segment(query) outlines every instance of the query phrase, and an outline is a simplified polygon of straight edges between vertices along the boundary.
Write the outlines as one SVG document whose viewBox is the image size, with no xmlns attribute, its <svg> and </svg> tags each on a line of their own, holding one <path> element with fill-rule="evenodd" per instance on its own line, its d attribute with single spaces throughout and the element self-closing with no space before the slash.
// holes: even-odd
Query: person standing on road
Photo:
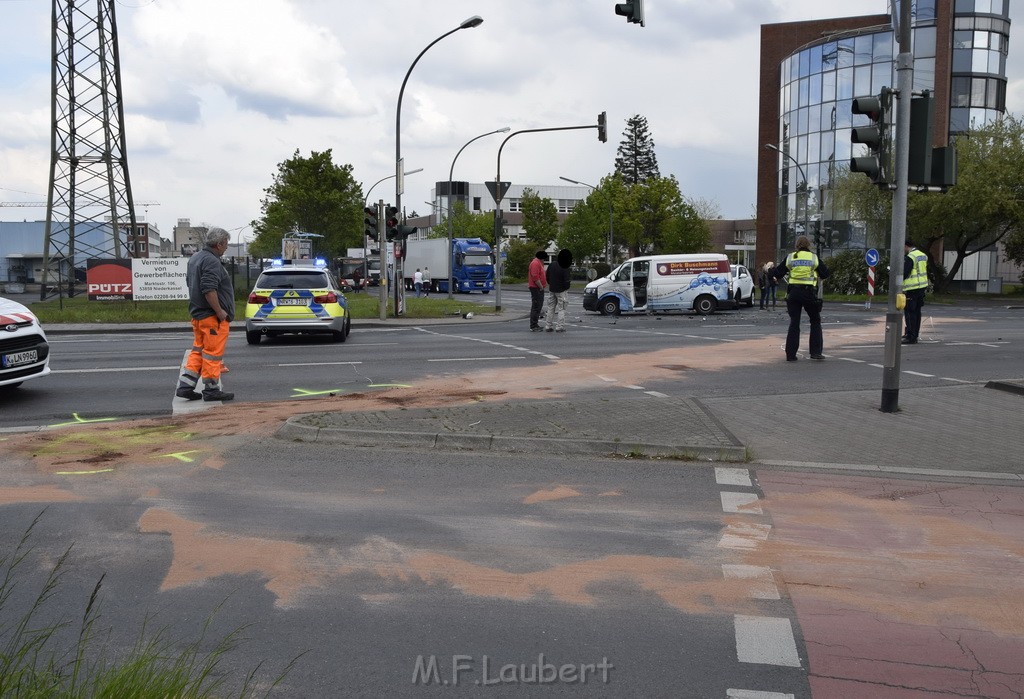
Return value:
<svg viewBox="0 0 1024 699">
<path fill-rule="evenodd" d="M 423 296 L 428 297 L 431 289 L 431 279 L 429 271 L 429 268 L 425 266 L 423 270 L 421 282 L 421 287 L 423 292 Z"/>
<path fill-rule="evenodd" d="M 763 266 L 759 275 L 759 284 L 761 291 L 760 309 L 767 310 L 769 299 L 774 310 L 776 303 L 776 297 L 777 281 L 773 273 L 774 262 L 770 261 Z"/>
<path fill-rule="evenodd" d="M 539 324 L 540 316 L 544 302 L 544 294 L 547 284 L 544 263 L 548 260 L 549 256 L 545 250 L 538 250 L 528 266 L 528 286 L 531 297 L 530 330 L 534 332 L 543 330 Z"/>
<path fill-rule="evenodd" d="M 926 291 L 928 286 L 927 265 L 927 255 L 915 247 L 912 241 L 907 240 L 904 247 L 906 256 L 904 261 L 903 276 L 904 281 L 903 288 L 906 298 L 904 312 L 905 330 L 900 344 L 916 344 L 918 340 Z"/>
<path fill-rule="evenodd" d="M 777 280 L 788 273 L 787 308 L 790 319 L 785 348 L 786 361 L 796 361 L 800 337 L 800 321 L 802 312 L 806 311 L 811 325 L 809 341 L 810 357 L 815 360 L 823 360 L 823 336 L 821 324 L 821 300 L 817 295 L 817 280 L 827 278 L 830 274 L 828 268 L 810 249 L 810 240 L 805 236 L 800 236 L 796 242 L 796 250 L 787 257 L 784 263 L 774 269 L 773 279 Z"/>
<path fill-rule="evenodd" d="M 415 271 L 413 279 L 413 284 L 415 292 L 415 296 L 418 298 L 421 296 L 423 276 L 421 271 L 418 267 Z"/>
<path fill-rule="evenodd" d="M 545 328 L 546 332 L 565 332 L 565 318 L 568 302 L 568 293 L 571 283 L 570 271 L 573 259 L 572 253 L 567 248 L 558 252 L 556 259 L 549 264 L 546 273 L 546 279 L 549 291 L 546 310 Z"/>
<path fill-rule="evenodd" d="M 189 311 L 194 334 L 194 341 L 176 390 L 176 396 L 190 400 L 223 401 L 234 399 L 234 393 L 223 392 L 220 381 L 226 345 L 235 310 L 232 278 L 220 260 L 227 248 L 230 234 L 222 228 L 212 227 L 207 232 L 204 248 L 190 257 L 187 267 L 186 280 L 189 291 Z M 202 394 L 195 390 L 201 377 Z"/>
</svg>

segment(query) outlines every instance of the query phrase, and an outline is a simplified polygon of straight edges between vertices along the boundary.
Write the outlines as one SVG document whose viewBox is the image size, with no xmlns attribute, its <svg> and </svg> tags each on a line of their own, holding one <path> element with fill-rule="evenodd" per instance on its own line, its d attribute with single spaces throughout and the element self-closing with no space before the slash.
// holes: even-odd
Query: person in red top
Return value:
<svg viewBox="0 0 1024 699">
<path fill-rule="evenodd" d="M 528 285 L 531 296 L 530 330 L 534 332 L 542 331 L 539 325 L 540 314 L 544 303 L 544 294 L 547 284 L 544 263 L 549 259 L 548 252 L 539 249 L 530 263 L 528 271 Z"/>
</svg>

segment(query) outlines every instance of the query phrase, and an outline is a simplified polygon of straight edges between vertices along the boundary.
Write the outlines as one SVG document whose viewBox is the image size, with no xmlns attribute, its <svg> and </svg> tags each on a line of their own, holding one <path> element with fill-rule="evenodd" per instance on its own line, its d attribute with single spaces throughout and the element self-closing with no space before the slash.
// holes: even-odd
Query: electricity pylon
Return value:
<svg viewBox="0 0 1024 699">
<path fill-rule="evenodd" d="M 75 295 L 75 267 L 83 265 L 88 257 L 119 258 L 128 255 L 121 238 L 128 231 L 136 231 L 136 219 L 130 184 L 124 127 L 124 115 L 114 0 L 53 0 L 52 28 L 51 155 L 41 299 L 46 299 L 51 285 Z"/>
</svg>

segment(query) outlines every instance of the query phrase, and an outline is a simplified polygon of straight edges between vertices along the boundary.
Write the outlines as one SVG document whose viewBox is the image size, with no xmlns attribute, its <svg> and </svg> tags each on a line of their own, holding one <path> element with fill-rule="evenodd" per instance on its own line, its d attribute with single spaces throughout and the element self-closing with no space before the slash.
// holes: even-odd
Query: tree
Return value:
<svg viewBox="0 0 1024 699">
<path fill-rule="evenodd" d="M 627 187 L 623 182 L 616 196 L 615 213 L 615 239 L 627 247 L 630 255 L 699 252 L 710 247 L 711 236 L 710 227 L 691 205 L 685 202 L 674 175 L 667 178 L 657 177 Z M 621 179 L 615 178 L 616 182 L 622 183 Z"/>
<path fill-rule="evenodd" d="M 524 280 L 527 278 L 529 264 L 533 259 L 538 248 L 528 240 L 516 239 L 509 241 L 505 249 L 506 257 L 503 267 L 504 278 Z"/>
<path fill-rule="evenodd" d="M 908 199 L 908 235 L 929 257 L 929 267 L 934 276 L 937 291 L 945 290 L 968 256 L 997 243 L 1024 229 L 1024 123 L 1012 114 L 1005 114 L 1002 118 L 958 136 L 955 143 L 958 161 L 957 184 L 944 194 L 915 194 Z M 944 250 L 955 252 L 956 256 L 947 273 L 943 273 L 942 261 L 932 258 L 934 244 L 941 240 Z"/>
<path fill-rule="evenodd" d="M 493 232 L 494 218 L 492 213 L 475 213 L 468 210 L 465 203 L 461 201 L 456 201 L 453 206 L 451 219 L 452 225 L 452 238 L 479 238 L 493 246 Z M 426 237 L 431 238 L 446 238 L 448 234 L 448 219 L 444 217 L 439 224 L 431 228 Z"/>
<path fill-rule="evenodd" d="M 622 140 L 618 147 L 615 162 L 615 174 L 621 176 L 624 181 L 629 184 L 637 184 L 653 178 L 659 178 L 660 174 L 654 149 L 655 145 L 648 131 L 648 126 L 646 118 L 639 115 L 635 115 L 627 120 Z"/>
<path fill-rule="evenodd" d="M 525 188 L 522 194 L 521 201 L 523 216 L 523 226 L 525 237 L 531 244 L 541 248 L 545 248 L 558 236 L 558 221 L 557 210 L 553 202 L 547 198 L 541 198 L 533 189 Z"/>
<path fill-rule="evenodd" d="M 269 257 L 281 254 L 281 241 L 285 234 L 296 230 L 321 235 L 314 247 L 315 254 L 334 257 L 342 255 L 345 249 L 362 245 L 363 233 L 362 211 L 363 201 L 361 188 L 352 176 L 352 165 L 337 166 L 333 163 L 331 149 L 321 152 L 312 151 L 308 158 L 301 157 L 297 149 L 291 158 L 279 164 L 271 186 L 264 190 L 265 197 L 261 202 L 262 217 L 251 222 L 255 236 L 249 247 L 253 254 Z"/>
<path fill-rule="evenodd" d="M 556 239 L 557 249 L 569 249 L 573 254 L 575 259 L 581 262 L 589 258 L 603 256 L 608 226 L 608 195 L 599 189 L 591 192 L 586 199 L 577 203 L 573 210 L 567 217 Z"/>
</svg>

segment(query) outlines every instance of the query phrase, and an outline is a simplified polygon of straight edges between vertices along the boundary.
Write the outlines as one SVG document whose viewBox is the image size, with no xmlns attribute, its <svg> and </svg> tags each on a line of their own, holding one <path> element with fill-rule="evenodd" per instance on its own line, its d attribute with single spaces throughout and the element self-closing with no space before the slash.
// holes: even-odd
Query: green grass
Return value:
<svg viewBox="0 0 1024 699">
<path fill-rule="evenodd" d="M 84 295 L 72 298 L 58 299 L 32 303 L 31 308 L 43 324 L 74 323 L 136 323 L 159 322 L 185 322 L 189 320 L 188 301 L 88 301 Z M 426 298 L 417 298 L 407 293 L 405 318 L 438 318 L 454 316 L 459 312 L 484 310 L 491 297 L 479 294 L 455 295 L 450 302 L 445 294 L 434 294 Z M 379 319 L 379 300 L 375 295 L 364 293 L 348 293 L 346 297 L 353 319 Z M 244 320 L 245 297 L 236 301 L 236 320 Z M 393 317 L 393 299 L 389 298 L 387 316 Z"/>
<path fill-rule="evenodd" d="M 168 697 L 198 699 L 235 694 L 227 687 L 232 675 L 221 666 L 226 657 L 242 644 L 242 627 L 215 642 L 207 638 L 214 615 L 207 616 L 198 638 L 189 642 L 170 637 L 165 628 L 151 633 L 145 623 L 131 651 L 113 659 L 106 647 L 107 634 L 98 629 L 102 575 L 91 593 L 80 621 L 76 625 L 64 613 L 55 621 L 42 621 L 52 616 L 47 609 L 58 605 L 57 594 L 62 580 L 68 573 L 70 546 L 53 565 L 28 610 L 19 615 L 9 610 L 11 596 L 23 582 L 19 580 L 19 572 L 34 549 L 30 546 L 31 533 L 44 514 L 40 513 L 29 526 L 12 553 L 0 558 L 0 699 L 80 699 L 102 698 L 119 699 L 164 699 Z M 259 663 L 242 680 L 236 696 L 253 697 L 259 684 L 265 686 L 267 696 L 284 679 L 296 662 L 296 657 L 269 683 L 258 679 Z M 65 641 L 74 630 L 75 641 Z M 212 644 L 212 650 L 201 650 Z"/>
</svg>

